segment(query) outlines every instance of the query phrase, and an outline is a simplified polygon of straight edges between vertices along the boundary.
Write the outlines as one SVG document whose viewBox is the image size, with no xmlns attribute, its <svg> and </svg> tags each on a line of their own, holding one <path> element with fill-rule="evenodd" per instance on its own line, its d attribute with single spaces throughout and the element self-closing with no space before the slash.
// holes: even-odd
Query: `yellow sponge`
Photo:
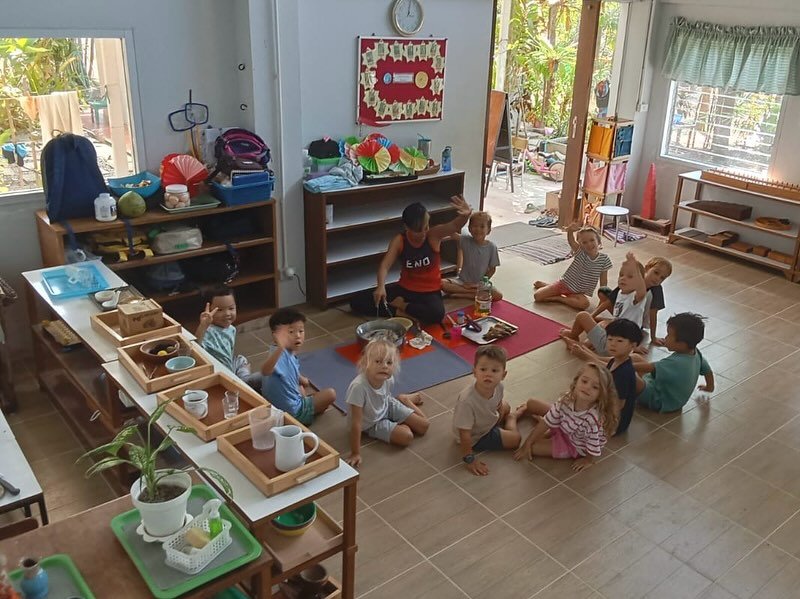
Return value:
<svg viewBox="0 0 800 599">
<path fill-rule="evenodd" d="M 193 527 L 188 530 L 185 535 L 185 542 L 198 549 L 201 549 L 210 542 L 210 538 L 207 532 L 197 527 Z"/>
</svg>

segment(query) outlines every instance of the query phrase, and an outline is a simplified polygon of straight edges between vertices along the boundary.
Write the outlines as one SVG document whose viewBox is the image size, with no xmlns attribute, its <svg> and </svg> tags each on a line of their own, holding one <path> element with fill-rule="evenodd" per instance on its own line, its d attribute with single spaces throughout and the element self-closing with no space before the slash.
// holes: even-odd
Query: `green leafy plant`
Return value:
<svg viewBox="0 0 800 599">
<path fill-rule="evenodd" d="M 168 425 L 164 438 L 157 447 L 153 448 L 151 442 L 152 427 L 164 413 L 171 400 L 158 405 L 147 421 L 146 438 L 142 436 L 137 424 L 132 424 L 119 431 L 113 440 L 82 455 L 77 461 L 104 456 L 88 468 L 85 474 L 87 478 L 103 471 L 122 465 L 127 465 L 140 472 L 143 485 L 143 493 L 140 499 L 146 502 L 154 502 L 158 495 L 158 484 L 164 478 L 172 474 L 197 470 L 213 478 L 230 498 L 234 495 L 228 480 L 214 469 L 189 467 L 184 469 L 157 469 L 156 461 L 159 454 L 175 444 L 170 435 L 175 431 L 195 434 L 193 427 Z M 132 441 L 136 436 L 142 441 L 141 445 Z M 120 456 L 122 449 L 126 450 L 127 458 Z"/>
</svg>

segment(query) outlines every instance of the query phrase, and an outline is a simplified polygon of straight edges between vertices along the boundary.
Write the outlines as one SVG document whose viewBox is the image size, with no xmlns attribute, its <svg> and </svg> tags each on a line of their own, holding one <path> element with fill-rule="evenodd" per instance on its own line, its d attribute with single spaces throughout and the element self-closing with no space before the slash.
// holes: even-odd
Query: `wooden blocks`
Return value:
<svg viewBox="0 0 800 599">
<path fill-rule="evenodd" d="M 738 241 L 739 235 L 732 231 L 722 231 L 707 237 L 706 242 L 717 247 L 723 247 L 728 246 Z"/>
<path fill-rule="evenodd" d="M 757 246 L 753 246 L 752 253 L 759 256 L 763 257 L 767 257 L 771 249 L 765 246 L 759 246 L 761 245 Z"/>
<path fill-rule="evenodd" d="M 731 243 L 729 247 L 732 249 L 745 253 L 751 253 L 753 250 L 753 245 L 740 241 L 736 241 L 738 242 Z"/>
<path fill-rule="evenodd" d="M 772 250 L 768 252 L 767 257 L 777 261 L 791 266 L 793 262 L 793 256 L 779 251 Z"/>
</svg>

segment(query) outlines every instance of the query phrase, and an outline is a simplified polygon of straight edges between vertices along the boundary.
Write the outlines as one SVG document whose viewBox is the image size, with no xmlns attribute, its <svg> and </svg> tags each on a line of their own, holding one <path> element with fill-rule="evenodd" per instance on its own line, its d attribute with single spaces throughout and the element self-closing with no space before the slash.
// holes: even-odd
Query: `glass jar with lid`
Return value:
<svg viewBox="0 0 800 599">
<path fill-rule="evenodd" d="M 165 207 L 169 209 L 184 208 L 189 207 L 190 203 L 190 198 L 188 188 L 185 184 L 170 184 L 165 187 L 164 200 Z"/>
</svg>

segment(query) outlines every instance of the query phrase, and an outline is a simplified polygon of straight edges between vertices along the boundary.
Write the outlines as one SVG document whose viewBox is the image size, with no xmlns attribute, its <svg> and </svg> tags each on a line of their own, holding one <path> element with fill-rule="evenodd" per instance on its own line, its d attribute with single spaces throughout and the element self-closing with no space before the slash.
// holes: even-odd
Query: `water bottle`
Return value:
<svg viewBox="0 0 800 599">
<path fill-rule="evenodd" d="M 442 152 L 441 165 L 441 172 L 448 172 L 452 170 L 452 150 L 451 146 L 446 146 Z"/>
<path fill-rule="evenodd" d="M 475 297 L 475 303 L 474 310 L 476 318 L 488 316 L 491 314 L 492 294 L 492 285 L 490 280 L 488 277 L 484 276 L 478 284 Z"/>
<path fill-rule="evenodd" d="M 117 202 L 109 193 L 101 193 L 94 201 L 95 219 L 102 222 L 114 221 L 117 217 Z"/>
<path fill-rule="evenodd" d="M 312 159 L 309 154 L 307 149 L 302 149 L 303 163 L 303 174 L 304 178 L 308 177 L 312 170 L 313 163 Z"/>
</svg>

